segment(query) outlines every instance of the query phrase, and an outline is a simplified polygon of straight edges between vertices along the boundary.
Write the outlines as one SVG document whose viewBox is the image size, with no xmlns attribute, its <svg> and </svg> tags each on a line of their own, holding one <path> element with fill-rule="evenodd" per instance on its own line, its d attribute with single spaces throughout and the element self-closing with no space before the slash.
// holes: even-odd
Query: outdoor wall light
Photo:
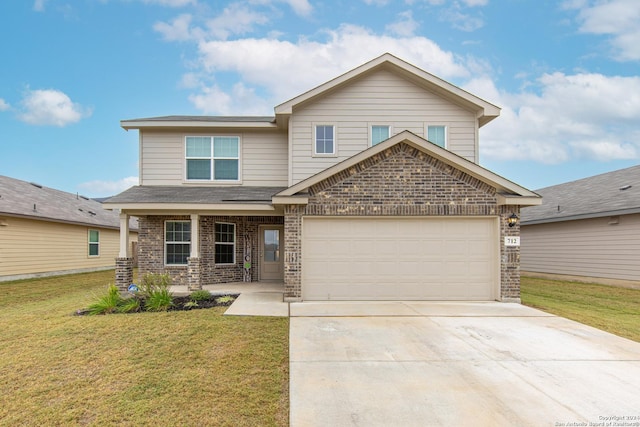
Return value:
<svg viewBox="0 0 640 427">
<path fill-rule="evenodd" d="M 514 213 L 512 213 L 511 216 L 508 217 L 508 226 L 511 227 L 515 226 L 517 222 L 518 218 L 518 216 Z"/>
</svg>

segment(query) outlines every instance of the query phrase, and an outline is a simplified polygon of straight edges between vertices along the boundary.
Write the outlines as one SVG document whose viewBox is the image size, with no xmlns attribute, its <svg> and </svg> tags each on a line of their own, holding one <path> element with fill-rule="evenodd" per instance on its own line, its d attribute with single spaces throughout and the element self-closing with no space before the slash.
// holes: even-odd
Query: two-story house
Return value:
<svg viewBox="0 0 640 427">
<path fill-rule="evenodd" d="M 196 290 L 204 284 L 244 281 L 283 281 L 286 300 L 519 300 L 519 207 L 540 204 L 540 196 L 478 165 L 479 128 L 499 116 L 500 108 L 387 53 L 365 64 L 275 107 L 275 117 L 246 117 L 172 116 L 121 121 L 124 130 L 139 130 L 140 158 L 140 184 L 112 198 L 104 206 L 121 210 L 121 252 L 117 260 L 116 283 L 124 289 L 132 278 L 126 219 L 133 214 L 139 218 L 139 272 L 168 272 L 175 282 Z"/>
</svg>

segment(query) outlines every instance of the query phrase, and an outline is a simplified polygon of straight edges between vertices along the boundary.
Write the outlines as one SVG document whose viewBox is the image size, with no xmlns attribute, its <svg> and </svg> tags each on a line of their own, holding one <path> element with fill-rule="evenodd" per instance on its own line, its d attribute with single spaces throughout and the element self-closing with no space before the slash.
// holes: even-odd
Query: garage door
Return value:
<svg viewBox="0 0 640 427">
<path fill-rule="evenodd" d="M 493 218 L 365 218 L 317 218 L 303 217 L 302 270 L 302 295 L 304 300 L 495 300 L 498 286 L 498 255 L 497 221 Z"/>
</svg>

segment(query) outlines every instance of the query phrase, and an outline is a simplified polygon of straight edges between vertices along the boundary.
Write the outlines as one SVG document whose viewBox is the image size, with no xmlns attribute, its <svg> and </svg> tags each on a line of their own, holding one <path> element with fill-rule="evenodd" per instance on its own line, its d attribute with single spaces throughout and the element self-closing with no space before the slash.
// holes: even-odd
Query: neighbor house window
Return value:
<svg viewBox="0 0 640 427">
<path fill-rule="evenodd" d="M 166 265 L 187 265 L 187 260 L 190 255 L 191 227 L 191 221 L 165 221 L 165 241 Z"/>
<path fill-rule="evenodd" d="M 216 136 L 212 137 L 186 137 L 186 180 L 239 181 L 240 143 L 240 139 L 236 136 Z"/>
<path fill-rule="evenodd" d="M 315 125 L 315 154 L 335 154 L 335 127 L 332 125 Z"/>
<path fill-rule="evenodd" d="M 446 147 L 446 126 L 440 125 L 434 126 L 427 126 L 427 139 L 431 142 L 444 148 Z"/>
<path fill-rule="evenodd" d="M 99 238 L 99 230 L 89 230 L 88 241 L 88 252 L 89 256 L 93 257 L 95 256 L 99 256 L 100 245 Z"/>
<path fill-rule="evenodd" d="M 215 264 L 235 264 L 235 245 L 236 239 L 235 224 L 227 223 L 215 223 Z"/>
<path fill-rule="evenodd" d="M 389 138 L 390 136 L 390 126 L 386 125 L 372 125 L 371 128 L 371 147 Z"/>
</svg>

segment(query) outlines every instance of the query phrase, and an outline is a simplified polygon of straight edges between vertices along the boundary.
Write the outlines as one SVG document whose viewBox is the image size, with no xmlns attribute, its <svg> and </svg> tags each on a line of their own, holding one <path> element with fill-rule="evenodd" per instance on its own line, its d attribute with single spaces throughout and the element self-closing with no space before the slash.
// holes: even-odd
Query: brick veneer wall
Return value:
<svg viewBox="0 0 640 427">
<path fill-rule="evenodd" d="M 498 206 L 495 188 L 407 144 L 397 144 L 309 188 L 309 203 L 305 206 L 286 206 L 285 211 L 285 297 L 289 300 L 301 300 L 301 266 L 302 216 L 500 216 L 501 280 L 500 298 L 519 299 L 519 249 L 504 247 L 503 236 L 508 235 L 519 235 L 519 228 L 509 228 L 505 219 L 513 213 L 519 214 L 519 208 Z"/>
<path fill-rule="evenodd" d="M 164 225 L 166 220 L 190 220 L 190 216 L 140 216 L 139 221 L 139 233 L 138 237 L 139 257 L 139 274 L 152 273 L 168 273 L 175 285 L 187 285 L 194 290 L 204 284 L 210 284 L 243 281 L 244 252 L 245 232 L 250 236 L 252 249 L 252 260 L 251 273 L 252 281 L 258 280 L 260 254 L 259 239 L 259 225 L 283 225 L 284 217 L 270 216 L 200 216 L 199 224 L 200 257 L 191 261 L 192 266 L 165 266 Z M 232 265 L 215 265 L 215 222 L 232 223 L 236 225 L 236 262 Z"/>
</svg>

